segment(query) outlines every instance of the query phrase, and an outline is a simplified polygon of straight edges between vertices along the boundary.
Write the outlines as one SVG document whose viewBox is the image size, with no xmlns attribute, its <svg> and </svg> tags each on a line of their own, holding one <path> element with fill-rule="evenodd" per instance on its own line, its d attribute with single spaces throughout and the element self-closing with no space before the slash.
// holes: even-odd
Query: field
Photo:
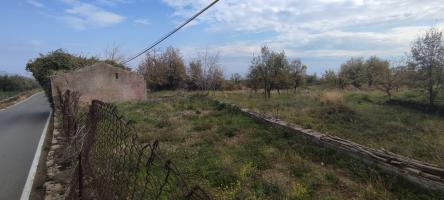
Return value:
<svg viewBox="0 0 444 200">
<path fill-rule="evenodd" d="M 10 92 L 0 91 L 0 101 L 14 96 L 20 93 L 21 92 Z"/>
<path fill-rule="evenodd" d="M 264 99 L 262 94 L 255 94 L 248 91 L 220 92 L 212 94 L 213 98 L 232 103 L 270 115 L 275 116 L 287 121 L 328 134 L 333 135 L 375 148 L 381 148 L 396 153 L 421 160 L 444 166 L 444 118 L 408 108 L 385 104 L 386 98 L 380 91 L 363 91 L 355 90 L 345 91 L 322 89 L 313 87 L 308 89 L 300 90 L 296 93 L 292 91 L 275 94 L 268 100 Z M 420 94 L 416 91 L 400 91 L 395 98 L 420 101 Z"/>
<path fill-rule="evenodd" d="M 23 100 L 40 91 L 41 90 L 35 89 L 34 90 L 30 90 L 22 92 L 0 92 L 0 109 L 3 109 L 15 104 Z"/>
<path fill-rule="evenodd" d="M 377 170 L 366 166 L 359 162 L 342 156 L 331 151 L 322 149 L 309 143 L 295 134 L 289 133 L 281 129 L 260 124 L 237 112 L 220 106 L 208 97 L 183 93 L 173 93 L 165 93 L 148 94 L 151 98 L 144 102 L 133 102 L 119 104 L 118 108 L 129 120 L 133 120 L 142 142 L 151 142 L 156 139 L 160 141 L 162 151 L 175 162 L 179 169 L 190 182 L 200 185 L 208 191 L 217 199 L 403 199 L 440 199 L 444 195 L 418 189 L 395 177 L 384 175 Z M 214 97 L 239 103 L 243 105 L 254 105 L 261 109 L 273 106 L 260 99 L 260 95 L 252 96 L 248 93 L 225 93 L 216 93 Z M 306 98 L 295 104 L 296 100 L 289 101 L 291 95 L 277 96 L 269 102 L 289 102 L 286 108 L 293 107 L 293 111 L 305 108 L 301 105 L 309 104 L 310 100 Z M 317 127 L 315 122 L 298 115 L 303 119 L 307 126 Z M 357 94 L 346 98 L 357 99 L 362 98 Z M 354 105 L 358 108 L 370 103 Z M 284 112 L 280 111 L 279 116 L 285 116 Z M 430 119 L 435 123 L 440 120 Z M 177 96 L 171 97 L 165 97 L 173 94 Z M 273 109 L 266 111 L 272 113 Z M 248 97 L 242 102 L 243 97 Z"/>
</svg>

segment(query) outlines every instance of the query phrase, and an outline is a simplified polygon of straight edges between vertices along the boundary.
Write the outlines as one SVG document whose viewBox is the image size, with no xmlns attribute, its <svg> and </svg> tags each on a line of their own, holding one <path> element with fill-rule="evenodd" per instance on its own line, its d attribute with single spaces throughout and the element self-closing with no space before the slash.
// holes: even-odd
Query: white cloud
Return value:
<svg viewBox="0 0 444 200">
<path fill-rule="evenodd" d="M 201 24 L 206 23 L 211 31 L 226 32 L 233 31 L 254 34 L 264 32 L 276 33 L 274 37 L 267 38 L 267 41 L 258 41 L 247 44 L 243 43 L 227 44 L 220 48 L 250 56 L 253 45 L 257 52 L 260 44 L 266 43 L 278 49 L 284 49 L 289 53 L 293 53 L 299 56 L 316 56 L 320 57 L 329 56 L 341 57 L 378 55 L 383 56 L 388 55 L 399 55 L 408 50 L 408 45 L 419 33 L 434 24 L 444 28 L 444 3 L 440 0 L 430 0 L 426 2 L 419 0 L 301 0 L 250 0 L 246 1 L 230 0 L 223 0 L 218 3 L 206 13 L 199 18 Z M 175 16 L 188 17 L 211 2 L 213 0 L 162 0 L 167 4 L 175 9 Z"/>
<path fill-rule="evenodd" d="M 135 18 L 134 23 L 144 25 L 149 25 L 150 23 L 148 19 L 144 19 L 140 18 L 141 19 L 136 19 Z"/>
<path fill-rule="evenodd" d="M 104 9 L 88 3 L 83 3 L 79 1 L 71 0 L 65 0 L 65 2 L 70 4 L 71 8 L 65 10 L 65 15 L 63 19 L 72 26 L 76 29 L 81 30 L 92 27 L 105 27 L 113 25 L 120 23 L 124 20 L 124 17 L 118 14 L 108 11 Z"/>
<path fill-rule="evenodd" d="M 26 2 L 29 4 L 38 8 L 44 8 L 45 6 L 44 4 L 36 0 L 27 0 Z"/>
</svg>

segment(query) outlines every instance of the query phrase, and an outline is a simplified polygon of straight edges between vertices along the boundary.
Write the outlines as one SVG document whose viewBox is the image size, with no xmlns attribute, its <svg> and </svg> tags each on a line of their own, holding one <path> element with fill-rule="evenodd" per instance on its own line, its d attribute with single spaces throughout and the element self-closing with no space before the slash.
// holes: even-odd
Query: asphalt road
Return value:
<svg viewBox="0 0 444 200">
<path fill-rule="evenodd" d="M 50 112 L 50 107 L 43 93 L 40 93 L 33 96 L 29 99 L 21 103 L 0 112 L 0 200 L 11 200 L 20 199 L 21 194 L 23 189 L 32 163 L 36 152 L 37 146 Z"/>
</svg>

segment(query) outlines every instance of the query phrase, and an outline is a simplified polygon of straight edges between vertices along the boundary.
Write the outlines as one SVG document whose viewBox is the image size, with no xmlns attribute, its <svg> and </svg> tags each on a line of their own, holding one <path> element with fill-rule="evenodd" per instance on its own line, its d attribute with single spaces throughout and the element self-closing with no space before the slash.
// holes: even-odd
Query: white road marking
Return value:
<svg viewBox="0 0 444 200">
<path fill-rule="evenodd" d="M 27 178 L 26 183 L 22 192 L 22 194 L 20 200 L 28 200 L 29 198 L 31 193 L 34 180 L 41 155 L 42 149 L 46 136 L 48 127 L 52 113 L 52 111 L 50 111 L 48 118 L 39 141 L 37 149 Z"/>
<path fill-rule="evenodd" d="M 24 100 L 21 101 L 17 103 L 3 109 L 0 109 L 0 112 L 11 108 L 16 106 L 27 101 L 33 97 L 34 96 L 43 92 L 39 92 L 37 93 L 32 95 Z"/>
</svg>

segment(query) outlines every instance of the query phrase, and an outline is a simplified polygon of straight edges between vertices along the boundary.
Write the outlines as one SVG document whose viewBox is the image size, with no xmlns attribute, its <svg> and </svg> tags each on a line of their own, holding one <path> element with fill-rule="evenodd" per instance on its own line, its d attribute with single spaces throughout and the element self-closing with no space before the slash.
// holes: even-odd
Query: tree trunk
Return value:
<svg viewBox="0 0 444 200">
<path fill-rule="evenodd" d="M 431 87 L 430 85 L 428 89 L 429 97 L 429 103 L 432 107 L 434 104 L 433 89 L 433 84 Z"/>
<path fill-rule="evenodd" d="M 428 79 L 429 77 L 428 85 L 429 105 L 432 106 L 434 105 L 434 101 L 433 86 L 434 83 L 433 82 L 432 66 L 429 66 L 428 71 Z"/>
</svg>

